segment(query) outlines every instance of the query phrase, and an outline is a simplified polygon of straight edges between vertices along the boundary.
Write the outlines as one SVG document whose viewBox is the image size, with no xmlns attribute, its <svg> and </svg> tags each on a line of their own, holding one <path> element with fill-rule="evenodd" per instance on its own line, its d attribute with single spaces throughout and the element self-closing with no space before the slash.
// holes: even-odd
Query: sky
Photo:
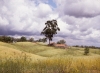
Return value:
<svg viewBox="0 0 100 73">
<path fill-rule="evenodd" d="M 44 36 L 39 34 L 41 33 L 41 32 L 45 26 L 45 22 L 48 20 L 53 20 L 53 19 L 57 20 L 58 25 L 60 28 L 60 30 L 57 35 L 54 36 L 53 41 L 57 42 L 56 41 L 64 39 L 68 45 L 82 45 L 95 46 L 99 46 L 100 48 L 100 0 L 0 0 L 0 35 L 7 35 L 15 37 L 25 36 L 29 38 L 32 37 L 36 39 L 43 38 Z"/>
</svg>

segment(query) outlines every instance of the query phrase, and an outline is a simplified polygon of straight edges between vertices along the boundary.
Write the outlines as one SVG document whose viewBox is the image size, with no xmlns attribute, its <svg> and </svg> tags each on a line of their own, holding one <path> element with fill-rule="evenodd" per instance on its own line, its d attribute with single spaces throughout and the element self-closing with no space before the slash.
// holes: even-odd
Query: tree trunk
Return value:
<svg viewBox="0 0 100 73">
<path fill-rule="evenodd" d="M 50 44 L 50 38 L 49 40 L 49 46 Z"/>
</svg>

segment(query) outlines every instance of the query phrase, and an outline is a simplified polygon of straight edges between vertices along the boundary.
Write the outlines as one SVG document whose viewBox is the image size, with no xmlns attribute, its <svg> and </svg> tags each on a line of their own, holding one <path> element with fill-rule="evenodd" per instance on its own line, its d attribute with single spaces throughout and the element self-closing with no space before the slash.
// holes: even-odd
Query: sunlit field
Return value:
<svg viewBox="0 0 100 73">
<path fill-rule="evenodd" d="M 63 49 L 52 47 L 50 47 L 43 43 L 37 43 L 25 42 L 11 43 L 7 44 L 7 43 L 0 42 L 0 73 L 100 73 L 100 49 L 91 49 L 90 47 L 90 53 L 88 55 L 84 55 L 84 48 L 70 47 L 72 48 Z"/>
</svg>

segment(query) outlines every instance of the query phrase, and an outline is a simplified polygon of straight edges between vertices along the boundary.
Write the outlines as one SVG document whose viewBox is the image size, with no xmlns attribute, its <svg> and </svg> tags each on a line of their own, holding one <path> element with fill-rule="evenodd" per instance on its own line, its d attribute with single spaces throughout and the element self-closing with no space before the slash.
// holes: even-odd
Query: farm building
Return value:
<svg viewBox="0 0 100 73">
<path fill-rule="evenodd" d="M 50 43 L 50 46 L 53 46 L 57 48 L 61 48 L 64 49 L 69 47 L 65 44 L 59 44 L 52 42 L 54 43 Z"/>
</svg>

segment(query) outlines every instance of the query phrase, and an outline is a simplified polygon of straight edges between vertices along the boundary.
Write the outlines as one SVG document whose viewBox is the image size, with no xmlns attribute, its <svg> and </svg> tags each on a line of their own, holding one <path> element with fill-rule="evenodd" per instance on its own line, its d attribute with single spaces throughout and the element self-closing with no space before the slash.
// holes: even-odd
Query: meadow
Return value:
<svg viewBox="0 0 100 73">
<path fill-rule="evenodd" d="M 0 42 L 0 73 L 100 73 L 100 49 L 91 49 L 90 47 L 90 53 L 88 55 L 84 55 L 84 48 L 72 47 L 67 49 L 63 49 L 47 46 L 46 44 L 42 43 L 37 43 L 25 42 L 9 43 L 10 44 L 6 43 Z"/>
</svg>

